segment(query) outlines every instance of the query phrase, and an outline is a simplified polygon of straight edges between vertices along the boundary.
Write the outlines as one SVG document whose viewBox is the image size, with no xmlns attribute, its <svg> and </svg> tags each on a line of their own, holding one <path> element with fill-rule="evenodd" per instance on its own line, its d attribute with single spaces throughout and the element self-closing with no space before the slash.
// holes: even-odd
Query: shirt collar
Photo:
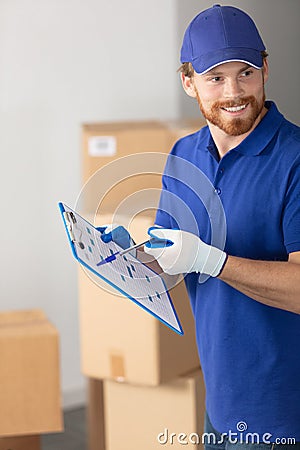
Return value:
<svg viewBox="0 0 300 450">
<path fill-rule="evenodd" d="M 264 150 L 277 132 L 284 118 L 282 114 L 278 110 L 274 102 L 268 101 L 264 104 L 268 110 L 266 114 L 256 127 L 238 146 L 234 148 L 234 150 L 245 155 L 253 156 L 258 155 Z"/>
<path fill-rule="evenodd" d="M 232 149 L 237 152 L 246 155 L 252 156 L 259 155 L 266 147 L 272 139 L 278 130 L 284 118 L 282 114 L 278 110 L 274 102 L 268 101 L 264 104 L 268 110 L 266 114 L 253 131 L 236 147 Z M 206 137 L 206 149 L 217 159 L 218 152 L 208 127 L 207 128 L 208 133 Z"/>
</svg>

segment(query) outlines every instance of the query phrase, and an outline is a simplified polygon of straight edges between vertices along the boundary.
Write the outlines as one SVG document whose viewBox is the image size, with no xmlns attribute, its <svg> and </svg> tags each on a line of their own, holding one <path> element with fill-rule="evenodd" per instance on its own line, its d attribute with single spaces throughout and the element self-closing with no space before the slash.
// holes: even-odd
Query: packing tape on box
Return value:
<svg viewBox="0 0 300 450">
<path fill-rule="evenodd" d="M 109 357 L 110 359 L 110 369 L 111 377 L 117 380 L 118 381 L 124 381 L 125 379 L 125 363 L 124 358 L 122 355 L 116 354 L 111 353 Z"/>
<path fill-rule="evenodd" d="M 46 316 L 43 311 L 38 309 L 32 310 L 24 310 L 8 311 L 4 311 L 0 313 L 0 327 L 22 326 L 27 325 L 43 324 L 48 321 Z"/>
<path fill-rule="evenodd" d="M 33 320 L 25 322 L 15 322 L 11 321 L 11 322 L 2 323 L 0 319 L 0 330 L 8 328 L 8 329 L 13 328 L 19 329 L 30 328 L 33 326 L 42 326 L 51 324 L 46 318 L 45 319 L 37 320 Z"/>
</svg>

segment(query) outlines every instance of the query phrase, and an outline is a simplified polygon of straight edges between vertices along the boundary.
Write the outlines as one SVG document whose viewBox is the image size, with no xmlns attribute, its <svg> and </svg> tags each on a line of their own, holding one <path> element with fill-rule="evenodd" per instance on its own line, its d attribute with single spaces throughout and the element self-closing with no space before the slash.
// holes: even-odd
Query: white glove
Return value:
<svg viewBox="0 0 300 450">
<path fill-rule="evenodd" d="M 199 237 L 191 233 L 185 231 L 154 227 L 150 227 L 147 233 L 152 237 L 166 239 L 173 242 L 173 245 L 162 248 L 151 248 L 148 243 L 144 247 L 144 251 L 155 258 L 165 273 L 172 275 L 183 273 L 197 272 L 209 275 L 215 277 L 219 275 L 226 261 L 227 257 L 226 253 L 217 248 L 204 243 Z"/>
</svg>

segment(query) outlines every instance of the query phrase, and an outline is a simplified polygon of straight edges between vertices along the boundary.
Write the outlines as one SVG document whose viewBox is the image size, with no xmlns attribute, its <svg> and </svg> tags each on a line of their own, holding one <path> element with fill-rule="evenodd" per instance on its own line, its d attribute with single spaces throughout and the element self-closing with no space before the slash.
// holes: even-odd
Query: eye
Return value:
<svg viewBox="0 0 300 450">
<path fill-rule="evenodd" d="M 252 75 L 253 74 L 253 70 L 249 69 L 245 70 L 244 72 L 242 72 L 241 76 L 244 77 L 248 77 Z"/>
<path fill-rule="evenodd" d="M 221 76 L 216 76 L 212 77 L 208 80 L 215 83 L 222 81 L 220 80 L 222 80 Z"/>
</svg>

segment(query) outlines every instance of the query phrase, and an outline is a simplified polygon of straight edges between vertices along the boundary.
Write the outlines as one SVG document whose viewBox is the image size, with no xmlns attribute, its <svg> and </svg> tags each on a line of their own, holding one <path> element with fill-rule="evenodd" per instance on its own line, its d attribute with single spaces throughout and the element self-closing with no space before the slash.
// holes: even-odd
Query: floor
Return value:
<svg viewBox="0 0 300 450">
<path fill-rule="evenodd" d="M 80 408 L 78 409 L 70 410 L 64 413 L 64 432 L 62 433 L 43 435 L 41 440 L 42 444 L 42 450 L 87 450 L 87 443 L 86 420 L 86 412 L 85 408 Z"/>
</svg>

